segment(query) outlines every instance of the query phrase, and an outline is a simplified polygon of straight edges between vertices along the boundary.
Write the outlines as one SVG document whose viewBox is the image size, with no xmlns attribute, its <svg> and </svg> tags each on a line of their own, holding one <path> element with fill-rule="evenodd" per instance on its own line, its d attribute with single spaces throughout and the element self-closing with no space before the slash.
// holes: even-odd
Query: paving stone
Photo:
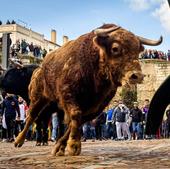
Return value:
<svg viewBox="0 0 170 169">
<path fill-rule="evenodd" d="M 82 143 L 82 152 L 80 156 L 69 156 L 66 150 L 66 156 L 60 157 L 53 157 L 50 153 L 54 143 L 49 143 L 49 146 L 36 147 L 34 142 L 27 142 L 20 148 L 15 148 L 12 143 L 0 143 L 0 169 L 48 169 L 46 168 L 53 169 L 114 169 L 144 169 L 146 168 L 151 169 L 155 169 L 159 168 L 162 169 L 166 169 L 170 168 L 170 139 L 162 139 L 158 140 L 149 140 L 131 141 L 97 141 L 93 142 L 89 141 Z"/>
</svg>

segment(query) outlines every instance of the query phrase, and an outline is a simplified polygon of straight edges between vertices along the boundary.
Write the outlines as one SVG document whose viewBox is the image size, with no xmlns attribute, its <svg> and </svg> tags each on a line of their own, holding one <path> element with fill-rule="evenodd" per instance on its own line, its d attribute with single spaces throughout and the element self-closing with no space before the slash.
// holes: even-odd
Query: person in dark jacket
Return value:
<svg viewBox="0 0 170 169">
<path fill-rule="evenodd" d="M 132 126 L 133 136 L 133 140 L 138 139 L 142 139 L 142 125 L 141 127 L 142 123 L 142 111 L 139 109 L 138 104 L 137 102 L 134 102 L 134 106 L 131 110 L 130 112 L 130 116 L 132 119 Z"/>
<path fill-rule="evenodd" d="M 15 127 L 16 113 L 18 114 L 17 119 L 18 121 L 20 118 L 20 114 L 19 105 L 17 100 L 14 95 L 10 94 L 7 94 L 6 98 L 3 100 L 2 107 L 2 112 L 5 116 L 5 120 L 7 128 L 7 140 L 10 142 L 14 141 L 14 131 Z"/>
<path fill-rule="evenodd" d="M 105 136 L 105 129 L 106 117 L 106 113 L 104 112 L 103 111 L 100 115 L 95 118 L 93 122 L 95 123 L 95 129 L 96 135 L 96 139 L 102 141 L 100 140 L 105 140 L 106 139 Z"/>
</svg>

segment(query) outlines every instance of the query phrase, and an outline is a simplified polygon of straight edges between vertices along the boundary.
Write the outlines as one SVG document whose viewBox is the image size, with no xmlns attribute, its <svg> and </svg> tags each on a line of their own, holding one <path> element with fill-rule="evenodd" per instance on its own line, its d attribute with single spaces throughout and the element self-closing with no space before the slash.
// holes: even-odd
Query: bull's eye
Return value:
<svg viewBox="0 0 170 169">
<path fill-rule="evenodd" d="M 118 53 L 118 49 L 119 48 L 116 47 L 112 48 L 112 51 L 116 53 L 117 51 Z"/>
<path fill-rule="evenodd" d="M 111 50 L 112 56 L 119 56 L 121 53 L 121 48 L 119 44 L 117 43 L 113 43 L 112 46 Z"/>
</svg>

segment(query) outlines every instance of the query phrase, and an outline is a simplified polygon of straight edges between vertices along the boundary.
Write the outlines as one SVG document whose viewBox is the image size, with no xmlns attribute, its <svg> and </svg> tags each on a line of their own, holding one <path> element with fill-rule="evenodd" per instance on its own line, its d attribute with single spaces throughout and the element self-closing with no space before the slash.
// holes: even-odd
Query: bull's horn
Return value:
<svg viewBox="0 0 170 169">
<path fill-rule="evenodd" d="M 16 67 L 23 68 L 23 65 L 16 61 L 13 61 L 10 57 L 9 60 L 11 63 L 12 64 Z"/>
<path fill-rule="evenodd" d="M 138 36 L 137 36 L 142 44 L 146 45 L 155 46 L 161 44 L 163 40 L 163 39 L 162 35 L 159 40 L 152 40 L 148 39 Z"/>
<path fill-rule="evenodd" d="M 106 34 L 114 31 L 120 28 L 120 26 L 116 26 L 116 27 L 107 28 L 105 29 L 99 28 L 94 30 L 94 33 L 98 36 L 106 36 Z"/>
</svg>

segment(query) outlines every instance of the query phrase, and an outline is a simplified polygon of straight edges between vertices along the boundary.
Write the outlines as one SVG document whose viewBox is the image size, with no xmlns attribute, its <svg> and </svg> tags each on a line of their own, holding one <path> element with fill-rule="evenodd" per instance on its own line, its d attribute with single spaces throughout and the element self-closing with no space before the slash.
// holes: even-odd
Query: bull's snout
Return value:
<svg viewBox="0 0 170 169">
<path fill-rule="evenodd" d="M 140 72 L 134 72 L 129 75 L 129 79 L 130 83 L 142 83 L 143 79 L 144 79 L 144 75 Z"/>
<path fill-rule="evenodd" d="M 134 80 L 138 79 L 138 76 L 136 74 L 132 74 L 130 78 L 130 79 L 134 79 Z"/>
</svg>

